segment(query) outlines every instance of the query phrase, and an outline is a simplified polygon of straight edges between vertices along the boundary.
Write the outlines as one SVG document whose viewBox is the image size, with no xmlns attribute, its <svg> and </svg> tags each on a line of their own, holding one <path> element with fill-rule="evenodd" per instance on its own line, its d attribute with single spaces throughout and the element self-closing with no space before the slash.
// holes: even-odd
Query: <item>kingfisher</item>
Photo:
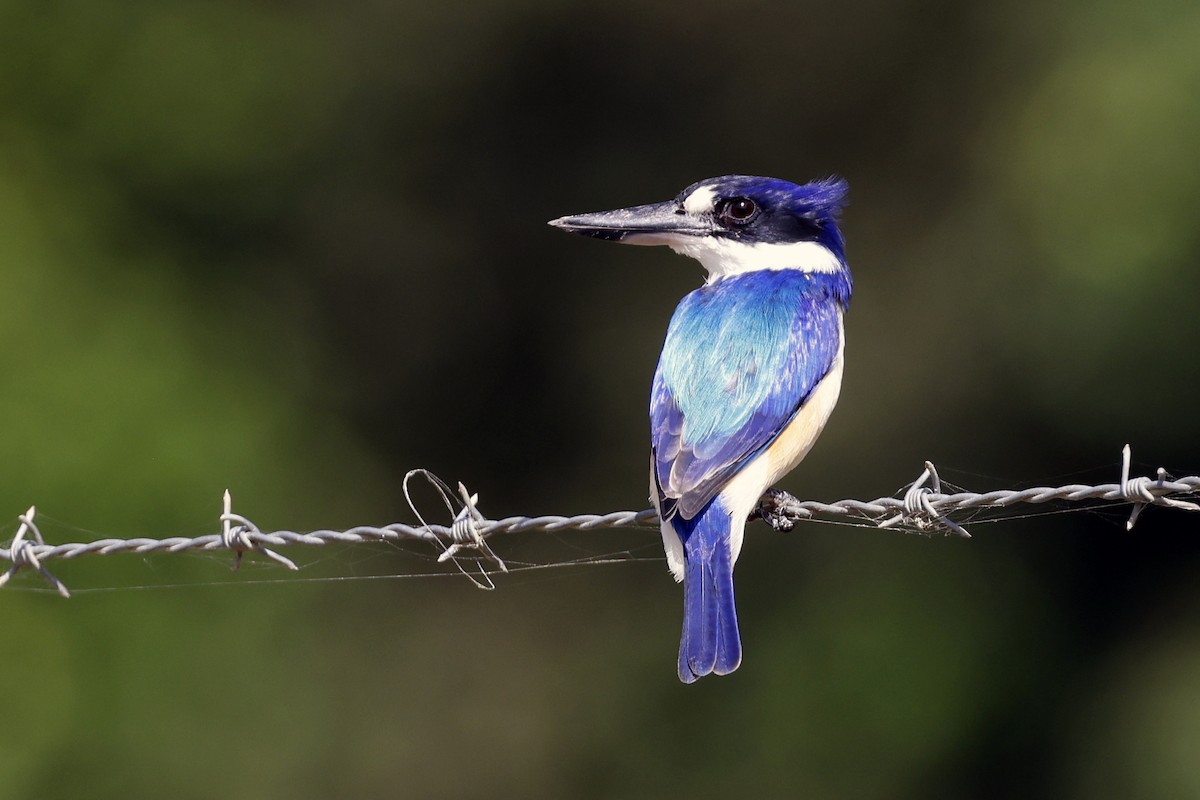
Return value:
<svg viewBox="0 0 1200 800">
<path fill-rule="evenodd" d="M 838 220 L 848 187 L 836 176 L 799 185 L 770 177 L 728 175 L 695 182 L 670 201 L 554 219 L 550 226 L 595 238 L 637 245 L 662 245 L 699 261 L 708 273 L 704 284 L 684 297 L 672 315 L 652 385 L 649 409 L 651 440 L 649 466 L 651 499 L 659 514 L 667 564 L 675 579 L 684 583 L 684 617 L 677 669 L 680 680 L 688 684 L 707 674 L 729 674 L 740 666 L 742 651 L 734 598 L 733 569 L 742 548 L 745 525 L 764 493 L 805 457 L 825 425 L 839 397 L 843 368 L 843 319 L 853 288 Z"/>
</svg>

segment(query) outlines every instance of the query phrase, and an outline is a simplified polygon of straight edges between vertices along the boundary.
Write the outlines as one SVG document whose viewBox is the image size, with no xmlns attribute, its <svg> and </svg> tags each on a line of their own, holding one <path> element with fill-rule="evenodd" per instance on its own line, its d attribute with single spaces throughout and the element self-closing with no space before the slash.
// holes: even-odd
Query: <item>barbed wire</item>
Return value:
<svg viewBox="0 0 1200 800">
<path fill-rule="evenodd" d="M 482 580 L 461 565 L 460 559 L 491 562 L 501 571 L 508 570 L 486 541 L 494 536 L 525 531 L 591 530 L 659 526 L 659 515 L 652 509 L 599 514 L 524 516 L 489 519 L 478 510 L 478 498 L 459 483 L 456 499 L 449 486 L 427 470 L 413 470 L 405 477 L 404 494 L 421 525 L 395 523 L 379 527 L 359 526 L 344 530 L 264 531 L 244 516 L 233 512 L 230 494 L 225 491 L 220 533 L 191 537 L 104 539 L 80 543 L 46 544 L 35 520 L 35 506 L 18 516 L 19 527 L 8 548 L 0 548 L 0 560 L 11 564 L 0 577 L 1 588 L 22 568 L 35 569 L 64 598 L 71 593 L 43 564 L 54 559 L 72 559 L 87 555 L 171 553 L 198 551 L 233 551 L 235 570 L 246 552 L 257 552 L 294 571 L 297 564 L 270 548 L 290 546 L 321 546 L 333 543 L 425 541 L 442 548 L 438 562 L 451 561 L 480 588 L 494 588 L 487 569 L 479 570 Z M 878 528 L 931 534 L 939 532 L 970 538 L 970 534 L 948 515 L 960 512 L 1009 507 L 1020 504 L 1116 502 L 1133 504 L 1126 528 L 1131 530 L 1145 506 L 1152 505 L 1193 512 L 1200 511 L 1200 504 L 1180 498 L 1200 495 L 1200 476 L 1173 478 L 1161 466 L 1154 476 L 1130 477 L 1131 453 L 1129 445 L 1123 448 L 1120 479 L 1117 483 L 1093 485 L 1078 484 L 1013 490 L 943 493 L 937 469 L 928 460 L 920 477 L 899 497 L 884 497 L 869 501 L 847 499 L 832 503 L 804 501 L 775 488 L 766 492 L 754 514 L 778 531 L 791 530 L 797 522 L 820 519 L 861 522 Z M 432 484 L 453 516 L 451 525 L 427 524 L 410 496 L 408 483 L 419 476 Z"/>
</svg>

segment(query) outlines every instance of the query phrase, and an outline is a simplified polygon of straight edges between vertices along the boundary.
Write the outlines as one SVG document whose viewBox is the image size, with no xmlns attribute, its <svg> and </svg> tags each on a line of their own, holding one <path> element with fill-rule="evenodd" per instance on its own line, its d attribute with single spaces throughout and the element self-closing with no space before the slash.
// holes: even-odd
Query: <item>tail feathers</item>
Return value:
<svg viewBox="0 0 1200 800">
<path fill-rule="evenodd" d="M 714 501 L 693 520 L 678 520 L 685 555 L 684 618 L 678 665 L 679 678 L 686 684 L 708 674 L 728 674 L 737 669 L 741 660 L 741 646 L 735 610 L 730 541 L 730 517 L 718 501 Z"/>
</svg>

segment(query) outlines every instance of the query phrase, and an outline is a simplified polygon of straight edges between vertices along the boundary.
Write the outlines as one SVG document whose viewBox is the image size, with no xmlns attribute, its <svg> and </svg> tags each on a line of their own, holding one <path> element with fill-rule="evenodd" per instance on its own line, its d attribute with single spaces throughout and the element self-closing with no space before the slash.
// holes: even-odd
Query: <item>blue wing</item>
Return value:
<svg viewBox="0 0 1200 800">
<path fill-rule="evenodd" d="M 685 296 L 672 318 L 653 385 L 650 410 L 654 470 L 664 518 L 679 512 L 686 520 L 695 517 L 741 467 L 770 444 L 786 426 L 833 364 L 840 346 L 840 314 L 849 298 L 849 283 L 842 275 L 781 270 L 751 272 L 720 279 Z"/>
</svg>

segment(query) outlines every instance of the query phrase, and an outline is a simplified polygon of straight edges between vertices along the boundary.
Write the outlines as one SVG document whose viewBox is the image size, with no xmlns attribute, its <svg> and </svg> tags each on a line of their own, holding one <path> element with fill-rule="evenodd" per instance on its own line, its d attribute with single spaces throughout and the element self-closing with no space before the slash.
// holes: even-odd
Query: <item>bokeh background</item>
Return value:
<svg viewBox="0 0 1200 800">
<path fill-rule="evenodd" d="M 0 513 L 5 541 L 32 502 L 51 541 L 213 533 L 223 488 L 264 530 L 412 521 L 399 484 L 418 465 L 477 490 L 488 515 L 594 512 L 645 506 L 646 401 L 656 354 L 675 301 L 701 281 L 700 267 L 660 249 L 616 247 L 548 230 L 552 216 L 669 198 L 693 180 L 732 171 L 803 180 L 838 173 L 852 185 L 844 225 L 855 282 L 843 399 L 822 441 L 783 486 L 807 499 L 872 498 L 901 490 L 931 458 L 953 483 L 977 490 L 1117 479 L 1120 446 L 1132 442 L 1137 472 L 1199 470 L 1200 8 L 1184 0 L 961 3 L 942 0 L 705 4 L 659 0 L 345 3 L 190 0 L 160 2 L 0 3 Z M 1200 518 L 1153 508 L 1126 534 L 1122 509 L 979 520 L 970 542 L 815 523 L 783 536 L 755 525 L 737 573 L 746 659 L 737 675 L 682 687 L 673 675 L 682 598 L 664 570 L 654 531 L 516 535 L 494 543 L 512 563 L 553 564 L 629 551 L 634 562 L 513 573 L 483 593 L 461 578 L 406 577 L 437 571 L 430 548 L 336 547 L 297 553 L 299 578 L 253 557 L 234 575 L 221 555 L 104 556 L 50 565 L 77 593 L 65 602 L 25 573 L 0 592 L 0 798 L 614 797 L 1200 797 Z"/>
</svg>

